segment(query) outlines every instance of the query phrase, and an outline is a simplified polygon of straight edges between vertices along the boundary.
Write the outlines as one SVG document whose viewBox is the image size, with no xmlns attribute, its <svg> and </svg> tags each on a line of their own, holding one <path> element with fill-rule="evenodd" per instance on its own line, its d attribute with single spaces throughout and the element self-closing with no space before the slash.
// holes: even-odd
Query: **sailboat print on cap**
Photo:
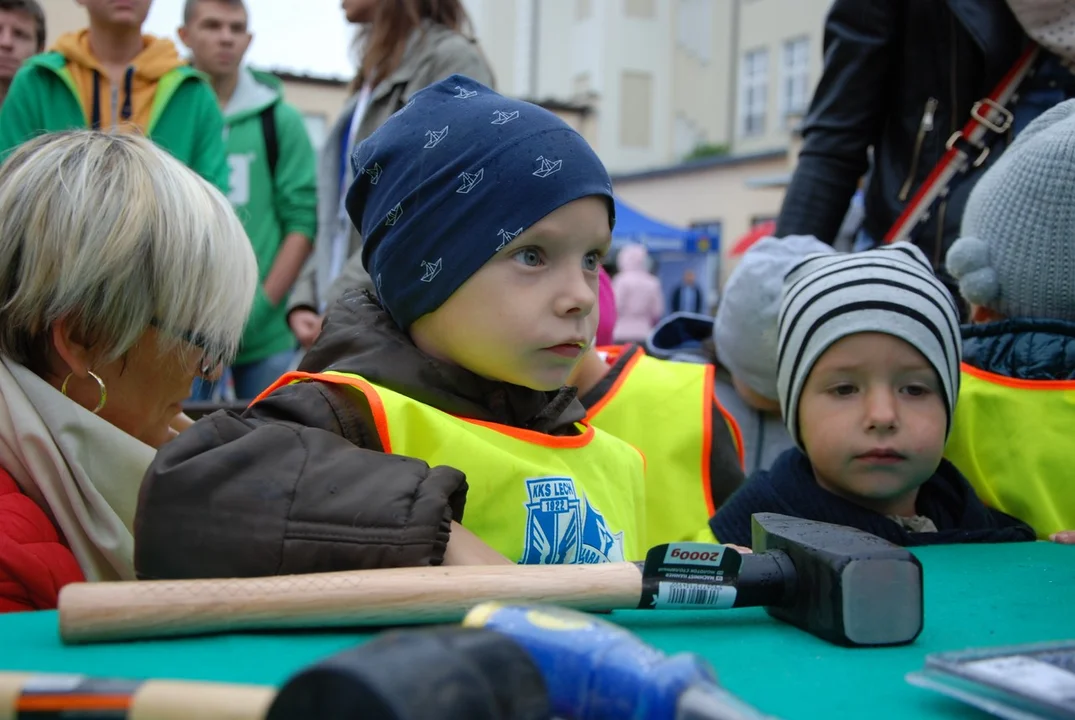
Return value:
<svg viewBox="0 0 1075 720">
<path fill-rule="evenodd" d="M 479 92 L 472 90 L 468 90 L 460 86 L 455 86 L 455 88 L 459 93 L 453 97 L 460 99 L 467 99 L 476 96 Z"/>
<path fill-rule="evenodd" d="M 422 260 L 421 265 L 423 269 L 423 275 L 421 278 L 421 282 L 430 283 L 438 275 L 442 268 L 442 258 L 438 258 L 435 262 L 431 263 Z"/>
<path fill-rule="evenodd" d="M 365 168 L 362 172 L 369 176 L 371 185 L 377 185 L 383 171 L 379 163 L 375 163 L 372 168 Z"/>
<path fill-rule="evenodd" d="M 490 123 L 494 125 L 503 125 L 519 117 L 519 111 L 517 110 L 506 113 L 497 109 L 494 113 L 496 117 Z"/>
<path fill-rule="evenodd" d="M 545 178 L 559 171 L 562 167 L 562 160 L 550 161 L 542 156 L 540 156 L 535 160 L 540 163 L 539 168 L 531 174 L 540 178 Z"/>
<path fill-rule="evenodd" d="M 463 184 L 455 191 L 460 194 L 468 194 L 475 186 L 481 182 L 484 176 L 484 168 L 480 168 L 477 172 L 472 174 L 464 171 L 458 177 L 463 178 Z"/>
<path fill-rule="evenodd" d="M 446 126 L 439 131 L 429 130 L 425 133 L 428 139 L 423 149 L 430 149 L 436 147 L 444 138 L 448 132 L 449 126 Z"/>
<path fill-rule="evenodd" d="M 520 234 L 521 234 L 524 228 L 520 227 L 515 231 L 511 232 L 501 228 L 498 232 L 497 235 L 503 239 L 496 249 L 499 252 Z"/>
<path fill-rule="evenodd" d="M 394 226 L 398 221 L 401 216 L 403 211 L 401 203 L 397 203 L 394 207 L 390 209 L 386 217 L 385 222 L 385 226 Z"/>
</svg>

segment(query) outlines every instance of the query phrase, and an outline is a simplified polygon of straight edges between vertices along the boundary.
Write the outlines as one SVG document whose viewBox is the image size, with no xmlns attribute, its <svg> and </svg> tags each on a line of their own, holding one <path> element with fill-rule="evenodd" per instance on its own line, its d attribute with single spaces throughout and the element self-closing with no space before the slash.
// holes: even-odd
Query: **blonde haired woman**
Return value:
<svg viewBox="0 0 1075 720">
<path fill-rule="evenodd" d="M 132 528 L 139 485 L 156 449 L 179 431 L 181 406 L 196 375 L 212 373 L 233 355 L 254 295 L 257 271 L 249 242 L 227 200 L 205 181 L 144 138 L 80 131 L 39 137 L 19 147 L 0 170 L 0 419 L 0 611 L 54 607 L 60 587 L 70 581 L 133 579 Z"/>
</svg>

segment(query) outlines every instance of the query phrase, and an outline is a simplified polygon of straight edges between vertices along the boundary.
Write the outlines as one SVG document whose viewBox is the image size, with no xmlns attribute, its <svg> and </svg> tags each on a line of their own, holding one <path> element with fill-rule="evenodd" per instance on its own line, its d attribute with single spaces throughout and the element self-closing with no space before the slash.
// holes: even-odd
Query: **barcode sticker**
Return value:
<svg viewBox="0 0 1075 720">
<path fill-rule="evenodd" d="M 725 609 L 733 606 L 736 598 L 736 586 L 742 559 L 738 552 L 725 546 L 696 543 L 672 543 L 651 548 L 643 567 L 642 591 L 638 608 L 644 609 L 685 608 Z"/>
<path fill-rule="evenodd" d="M 688 583 L 660 582 L 655 607 L 659 609 L 666 608 L 702 607 L 713 609 L 724 609 L 731 608 L 734 604 L 737 589 L 731 585 L 717 586 Z"/>
<path fill-rule="evenodd" d="M 961 668 L 967 675 L 983 682 L 1058 704 L 1068 704 L 1075 703 L 1075 674 L 1054 665 L 1023 655 L 985 659 L 965 663 Z"/>
</svg>

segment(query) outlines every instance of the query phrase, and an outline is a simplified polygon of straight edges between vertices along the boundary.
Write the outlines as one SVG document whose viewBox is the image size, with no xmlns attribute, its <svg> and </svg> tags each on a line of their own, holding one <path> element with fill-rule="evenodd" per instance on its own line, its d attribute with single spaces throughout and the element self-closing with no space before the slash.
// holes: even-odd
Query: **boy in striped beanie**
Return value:
<svg viewBox="0 0 1075 720">
<path fill-rule="evenodd" d="M 777 382 L 782 415 L 796 446 L 779 457 L 768 472 L 759 472 L 716 513 L 710 525 L 721 543 L 750 544 L 750 515 L 759 512 L 774 512 L 855 527 L 902 545 L 961 542 L 993 542 L 1035 539 L 1028 525 L 984 506 L 956 468 L 942 458 L 959 390 L 961 347 L 957 306 L 921 251 L 905 242 L 862 253 L 810 255 L 786 275 L 779 319 Z"/>
</svg>

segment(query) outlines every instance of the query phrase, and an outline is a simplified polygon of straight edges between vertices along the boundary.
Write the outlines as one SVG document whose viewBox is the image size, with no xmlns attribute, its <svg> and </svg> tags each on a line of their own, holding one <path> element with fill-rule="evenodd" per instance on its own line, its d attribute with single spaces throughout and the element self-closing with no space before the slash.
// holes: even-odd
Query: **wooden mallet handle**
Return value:
<svg viewBox="0 0 1075 720">
<path fill-rule="evenodd" d="M 263 720 L 276 694 L 276 688 L 250 685 L 165 680 L 127 681 L 105 681 L 86 678 L 84 684 L 78 685 L 79 677 L 25 673 L 0 673 L 0 720 L 17 720 L 22 712 L 36 711 L 44 713 L 51 709 L 56 713 L 49 717 L 76 716 L 91 710 L 124 709 L 127 720 L 187 720 L 194 717 L 203 720 Z M 35 690 L 28 693 L 28 685 Z"/>
<path fill-rule="evenodd" d="M 323 627 L 403 625 L 460 621 L 471 607 L 487 601 L 548 603 L 592 612 L 637 607 L 641 598 L 642 572 L 632 562 L 593 565 L 464 566 L 384 569 L 256 578 L 165 581 L 76 583 L 65 586 L 59 596 L 60 635 L 65 643 L 74 644 L 245 630 Z"/>
</svg>

